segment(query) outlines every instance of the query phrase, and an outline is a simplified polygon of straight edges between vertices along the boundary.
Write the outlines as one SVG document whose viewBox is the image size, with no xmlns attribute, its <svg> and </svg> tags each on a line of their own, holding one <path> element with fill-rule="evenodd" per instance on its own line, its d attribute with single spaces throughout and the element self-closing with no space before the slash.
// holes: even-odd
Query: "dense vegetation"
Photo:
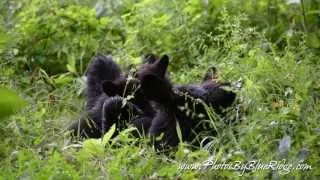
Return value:
<svg viewBox="0 0 320 180">
<path fill-rule="evenodd" d="M 97 179 L 108 179 L 174 178 L 180 177 L 184 179 L 204 178 L 208 179 L 221 178 L 225 179 L 251 177 L 255 179 L 280 178 L 312 179 L 320 176 L 320 126 L 320 0 L 217 0 L 213 1 L 203 0 L 174 1 L 168 0 L 103 0 L 95 2 L 87 0 L 1 0 L 0 5 L 0 139 L 0 179 Z M 160 55 L 166 53 L 170 55 L 170 77 L 174 83 L 198 83 L 208 66 L 216 66 L 219 70 L 221 80 L 233 82 L 237 95 L 237 101 L 226 117 L 215 118 L 213 122 L 217 130 L 216 137 L 207 137 L 211 143 L 199 149 L 192 148 L 186 143 L 180 145 L 178 149 L 167 154 L 156 153 L 148 143 L 148 138 L 138 139 L 131 137 L 129 128 L 110 141 L 110 133 L 105 136 L 103 140 L 87 140 L 83 142 L 70 142 L 70 138 L 65 134 L 66 127 L 81 114 L 85 101 L 83 93 L 85 81 L 84 76 L 87 64 L 92 56 L 99 53 L 110 54 L 125 68 L 132 64 L 139 64 L 142 55 L 151 52 Z M 217 170 L 213 169 L 191 170 L 179 170 L 181 163 L 200 163 L 207 160 L 230 163 L 237 161 L 246 162 L 259 159 L 263 164 L 272 161 L 280 161 L 290 164 L 301 163 L 309 165 L 312 169 L 284 171 L 278 170 Z M 232 123 L 224 123 L 225 119 L 233 119 Z"/>
</svg>

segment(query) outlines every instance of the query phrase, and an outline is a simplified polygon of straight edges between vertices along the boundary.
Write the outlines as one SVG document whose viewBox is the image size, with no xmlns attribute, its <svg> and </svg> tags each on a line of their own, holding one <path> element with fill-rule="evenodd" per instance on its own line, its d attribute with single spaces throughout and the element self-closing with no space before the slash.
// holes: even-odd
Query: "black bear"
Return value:
<svg viewBox="0 0 320 180">
<path fill-rule="evenodd" d="M 92 138 L 99 138 L 115 123 L 118 131 L 126 127 L 127 123 L 130 122 L 138 128 L 142 132 L 147 132 L 151 124 L 151 121 L 155 113 L 150 103 L 143 94 L 138 80 L 134 77 L 130 77 L 126 74 L 122 74 L 120 68 L 113 60 L 110 56 L 99 55 L 99 56 L 94 57 L 88 67 L 87 74 L 87 97 L 88 99 L 86 107 L 86 113 L 81 117 L 79 121 L 73 123 L 69 128 L 73 136 L 87 137 Z M 154 62 L 155 57 L 149 54 L 145 59 L 146 64 Z"/>
<path fill-rule="evenodd" d="M 222 109 L 231 105 L 235 101 L 236 94 L 230 91 L 225 90 L 221 87 L 229 84 L 220 84 L 216 82 L 215 72 L 216 68 L 211 68 L 209 69 L 200 85 L 187 85 L 173 86 L 171 82 L 165 76 L 169 62 L 169 58 L 166 54 L 157 61 L 142 68 L 138 74 L 138 78 L 145 96 L 150 100 L 154 102 L 157 111 L 150 127 L 149 132 L 151 136 L 158 136 L 163 132 L 163 137 L 160 142 L 155 144 L 158 148 L 162 148 L 158 146 L 169 146 L 174 147 L 179 143 L 179 139 L 177 131 L 177 124 L 179 124 L 183 141 L 193 141 L 198 134 L 205 130 L 203 126 L 199 126 L 200 120 L 207 118 L 206 105 L 211 106 L 218 113 L 220 113 Z"/>
</svg>

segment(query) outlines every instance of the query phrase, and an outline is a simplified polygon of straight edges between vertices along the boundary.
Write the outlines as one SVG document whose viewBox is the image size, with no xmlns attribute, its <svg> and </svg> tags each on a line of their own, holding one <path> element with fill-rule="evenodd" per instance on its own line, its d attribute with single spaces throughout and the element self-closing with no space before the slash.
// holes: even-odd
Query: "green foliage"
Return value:
<svg viewBox="0 0 320 180">
<path fill-rule="evenodd" d="M 43 68 L 50 74 L 54 74 L 68 70 L 73 73 L 83 73 L 85 66 L 92 55 L 93 55 L 105 44 L 110 44 L 110 41 L 105 40 L 104 36 L 110 31 L 112 23 L 108 17 L 97 18 L 94 9 L 78 5 L 68 5 L 61 3 L 58 1 L 52 1 L 45 3 L 42 1 L 32 1 L 31 3 L 25 6 L 23 11 L 19 14 L 19 21 L 15 27 L 18 38 L 17 46 L 18 52 L 19 50 L 18 58 L 24 61 L 29 68 L 33 69 L 39 67 Z M 117 34 L 112 34 L 111 40 L 116 39 Z"/>
<path fill-rule="evenodd" d="M 26 105 L 26 102 L 20 98 L 17 94 L 8 89 L 1 87 L 0 88 L 0 97 L 1 95 L 0 104 L 0 108 L 1 106 L 0 113 L 0 119 L 1 119 L 8 116 L 12 114 L 18 110 Z"/>
<path fill-rule="evenodd" d="M 0 85 L 20 93 L 30 103 L 21 111 L 17 111 L 24 102 L 14 93 L 6 89 L 0 89 L 0 116 L 16 113 L 2 120 L 0 127 L 0 170 L 0 179 L 13 179 L 17 178 L 34 179 L 157 179 L 161 178 L 182 179 L 224 179 L 245 178 L 264 179 L 268 178 L 313 179 L 319 176 L 319 149 L 320 75 L 319 52 L 320 43 L 319 18 L 320 0 L 276 1 L 218 0 L 214 1 L 196 0 L 181 1 L 159 0 L 123 0 L 119 1 L 103 0 L 97 2 L 72 0 L 34 0 L 12 1 L 0 1 Z M 113 128 L 101 139 L 91 139 L 78 143 L 70 142 L 64 130 L 73 120 L 78 119 L 83 109 L 84 99 L 82 95 L 84 84 L 83 76 L 88 62 L 93 54 L 100 53 L 111 53 L 122 66 L 139 63 L 141 55 L 150 52 L 160 55 L 166 53 L 170 55 L 170 77 L 174 83 L 198 83 L 209 66 L 217 66 L 220 80 L 233 82 L 233 90 L 237 92 L 237 103 L 226 112 L 227 116 L 219 117 L 207 106 L 210 117 L 208 121 L 217 132 L 215 136 L 204 134 L 199 135 L 209 142 L 200 148 L 191 147 L 187 142 L 182 142 L 176 150 L 157 154 L 149 144 L 149 138 L 132 138 L 132 128 L 127 129 L 112 139 Z M 291 163 L 302 162 L 312 166 L 312 170 L 293 170 L 286 174 L 271 170 L 243 171 L 203 169 L 199 170 L 182 170 L 180 165 L 201 163 L 207 161 L 228 162 L 258 160 L 265 162 L 283 159 Z"/>
</svg>

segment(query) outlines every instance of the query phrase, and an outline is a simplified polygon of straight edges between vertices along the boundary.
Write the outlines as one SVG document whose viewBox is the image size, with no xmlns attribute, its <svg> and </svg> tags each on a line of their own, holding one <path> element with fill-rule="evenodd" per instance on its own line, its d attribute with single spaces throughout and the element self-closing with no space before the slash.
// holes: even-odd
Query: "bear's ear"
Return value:
<svg viewBox="0 0 320 180">
<path fill-rule="evenodd" d="M 167 70 L 167 69 L 169 62 L 169 57 L 168 55 L 164 55 L 154 64 L 155 70 L 155 74 L 156 72 L 158 76 L 159 75 L 162 79 L 164 77 Z"/>
<path fill-rule="evenodd" d="M 153 100 L 170 100 L 172 92 L 170 84 L 165 81 L 165 80 L 160 78 L 155 75 L 151 74 L 149 74 L 144 76 L 143 76 L 141 80 L 141 86 L 145 95 L 150 99 Z"/>
<path fill-rule="evenodd" d="M 154 64 L 152 63 L 156 62 L 157 59 L 155 55 L 151 54 L 146 54 L 143 59 L 143 63 L 146 64 Z"/>
<path fill-rule="evenodd" d="M 105 93 L 109 96 L 121 95 L 120 89 L 118 84 L 116 82 L 112 81 L 104 81 L 102 84 L 102 88 Z"/>
<path fill-rule="evenodd" d="M 216 80 L 217 78 L 217 69 L 213 66 L 209 68 L 204 76 L 203 81 L 204 82 L 210 80 Z"/>
</svg>

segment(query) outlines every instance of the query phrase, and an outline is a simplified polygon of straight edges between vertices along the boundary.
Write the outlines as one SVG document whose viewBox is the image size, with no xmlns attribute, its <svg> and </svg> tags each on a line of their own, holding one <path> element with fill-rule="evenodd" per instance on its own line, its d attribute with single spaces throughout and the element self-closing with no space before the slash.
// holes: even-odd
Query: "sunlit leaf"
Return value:
<svg viewBox="0 0 320 180">
<path fill-rule="evenodd" d="M 26 102 L 22 99 L 14 92 L 13 91 L 6 88 L 0 87 L 0 118 L 3 118 L 8 116 L 12 114 L 17 111 L 28 104 Z"/>
<path fill-rule="evenodd" d="M 83 149 L 82 149 L 85 154 L 87 154 L 91 156 L 95 156 L 102 155 L 104 152 L 104 147 L 102 143 L 101 139 L 88 139 L 83 142 Z"/>
<path fill-rule="evenodd" d="M 176 125 L 176 129 L 178 137 L 180 142 L 183 142 L 181 129 L 179 124 L 177 120 Z"/>
<path fill-rule="evenodd" d="M 114 133 L 116 129 L 116 125 L 114 123 L 109 130 L 103 137 L 102 141 L 103 145 L 106 145 L 109 141 Z"/>
</svg>

